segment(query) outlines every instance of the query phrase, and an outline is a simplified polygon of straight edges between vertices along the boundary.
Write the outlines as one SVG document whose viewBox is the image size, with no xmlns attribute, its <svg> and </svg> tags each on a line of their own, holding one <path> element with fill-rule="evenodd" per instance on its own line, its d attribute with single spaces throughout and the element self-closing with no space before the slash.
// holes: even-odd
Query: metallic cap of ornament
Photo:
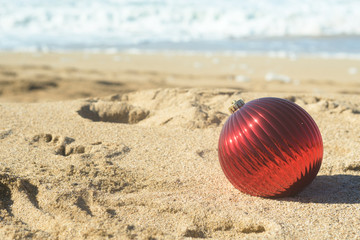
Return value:
<svg viewBox="0 0 360 240">
<path fill-rule="evenodd" d="M 233 101 L 231 106 L 229 107 L 229 111 L 232 113 L 236 112 L 239 109 L 244 105 L 245 105 L 245 102 L 241 99 L 237 100 L 237 101 L 235 100 Z"/>
</svg>

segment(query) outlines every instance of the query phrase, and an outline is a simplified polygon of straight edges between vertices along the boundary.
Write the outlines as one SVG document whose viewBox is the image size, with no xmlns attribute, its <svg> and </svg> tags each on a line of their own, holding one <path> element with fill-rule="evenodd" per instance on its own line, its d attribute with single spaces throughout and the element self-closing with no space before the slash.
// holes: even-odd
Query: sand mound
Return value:
<svg viewBox="0 0 360 240">
<path fill-rule="evenodd" d="M 96 121 L 124 123 L 137 123 L 147 126 L 158 126 L 162 125 L 183 127 L 188 129 L 215 127 L 219 126 L 225 119 L 228 116 L 227 109 L 224 105 L 230 99 L 238 97 L 239 92 L 232 90 L 207 90 L 191 89 L 193 90 L 176 89 L 164 89 L 141 91 L 119 95 L 114 95 L 110 97 L 96 100 L 90 100 L 90 102 L 82 106 L 78 112 L 80 116 Z"/>
</svg>

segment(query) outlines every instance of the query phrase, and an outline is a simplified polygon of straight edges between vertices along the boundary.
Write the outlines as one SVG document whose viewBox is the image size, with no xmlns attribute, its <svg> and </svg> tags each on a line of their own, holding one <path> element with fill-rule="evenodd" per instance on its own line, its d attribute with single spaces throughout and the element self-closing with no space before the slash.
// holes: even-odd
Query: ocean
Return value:
<svg viewBox="0 0 360 240">
<path fill-rule="evenodd" d="M 40 0 L 0 0 L 0 50 L 13 50 L 17 51 L 28 50 L 102 50 L 111 49 L 116 51 L 129 49 L 154 50 L 228 51 L 253 52 L 273 52 L 343 54 L 360 54 L 360 0 L 354 0 L 206 0 L 62 0 L 56 1 Z"/>
</svg>

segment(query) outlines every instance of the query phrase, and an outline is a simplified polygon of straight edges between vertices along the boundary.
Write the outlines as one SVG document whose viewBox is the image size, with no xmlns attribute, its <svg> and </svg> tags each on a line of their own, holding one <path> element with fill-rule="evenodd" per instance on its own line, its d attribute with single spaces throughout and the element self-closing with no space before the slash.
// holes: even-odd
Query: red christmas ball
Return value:
<svg viewBox="0 0 360 240">
<path fill-rule="evenodd" d="M 295 195 L 310 183 L 316 176 L 321 166 L 323 154 L 323 147 L 322 138 L 319 129 L 313 119 L 306 111 L 296 104 L 284 99 L 274 98 L 261 98 L 245 103 L 241 100 L 234 102 L 230 109 L 233 113 L 228 119 L 222 129 L 219 140 L 218 147 L 219 160 L 223 171 L 230 182 L 238 189 L 243 192 L 254 196 L 269 197 L 275 198 Z"/>
</svg>

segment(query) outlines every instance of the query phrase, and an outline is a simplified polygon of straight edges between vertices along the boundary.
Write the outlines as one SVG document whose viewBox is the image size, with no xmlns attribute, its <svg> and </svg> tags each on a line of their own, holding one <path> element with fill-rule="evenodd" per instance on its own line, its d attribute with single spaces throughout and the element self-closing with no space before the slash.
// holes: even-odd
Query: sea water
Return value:
<svg viewBox="0 0 360 240">
<path fill-rule="evenodd" d="M 130 49 L 157 50 L 232 51 L 255 52 L 278 52 L 348 54 L 360 54 L 360 0 L 195 0 L 61 0 L 57 1 L 39 0 L 0 0 L 0 50 L 70 50 L 113 49 L 117 50 Z"/>
</svg>

